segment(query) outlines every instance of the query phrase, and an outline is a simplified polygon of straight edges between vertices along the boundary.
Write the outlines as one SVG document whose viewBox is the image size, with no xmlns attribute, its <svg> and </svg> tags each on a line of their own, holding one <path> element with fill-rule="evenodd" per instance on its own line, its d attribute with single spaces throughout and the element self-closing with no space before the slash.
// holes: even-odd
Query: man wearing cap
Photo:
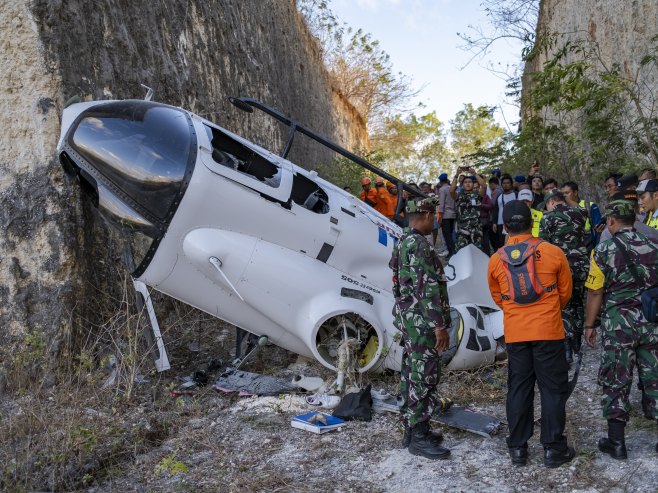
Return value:
<svg viewBox="0 0 658 493">
<path fill-rule="evenodd" d="M 534 419 L 534 387 L 538 384 L 541 397 L 541 431 L 540 440 L 544 448 L 544 464 L 548 467 L 556 467 L 573 459 L 575 452 L 567 443 L 564 433 L 566 418 L 565 408 L 568 395 L 568 367 L 564 350 L 565 333 L 561 313 L 571 295 L 572 283 L 568 262 L 560 248 L 532 237 L 531 232 L 532 220 L 530 210 L 523 202 L 516 200 L 506 204 L 503 211 L 504 225 L 510 236 L 507 244 L 491 257 L 488 268 L 488 282 L 493 299 L 504 312 L 504 333 L 508 356 L 508 389 L 506 407 L 509 432 L 507 443 L 512 463 L 519 466 L 526 466 L 528 454 L 527 442 L 533 433 Z"/>
<path fill-rule="evenodd" d="M 598 381 L 603 393 L 602 402 L 603 415 L 608 424 L 608 436 L 599 440 L 598 446 L 601 451 L 616 459 L 625 459 L 627 455 L 624 432 L 631 408 L 629 398 L 633 377 L 633 367 L 637 366 L 642 394 L 642 406 L 644 414 L 650 420 L 658 421 L 658 325 L 647 321 L 643 314 L 640 297 L 643 290 L 658 284 L 658 242 L 634 230 L 635 212 L 634 204 L 627 200 L 613 200 L 605 207 L 603 216 L 613 237 L 600 243 L 592 252 L 589 274 L 586 286 L 588 290 L 585 341 L 592 347 L 596 347 L 596 336 L 595 325 L 597 317 L 601 314 L 601 336 L 602 350 Z"/>
<path fill-rule="evenodd" d="M 451 197 L 455 200 L 457 215 L 455 226 L 457 234 L 456 252 L 468 245 L 473 244 L 481 250 L 483 250 L 482 239 L 483 241 L 483 235 L 480 223 L 480 214 L 482 206 L 482 199 L 486 192 L 486 183 L 483 177 L 475 172 L 474 168 L 469 168 L 470 175 L 464 177 L 462 184 L 462 189 L 458 194 L 457 187 L 459 174 L 455 175 L 450 188 Z M 478 193 L 473 190 L 475 181 L 481 185 Z"/>
<path fill-rule="evenodd" d="M 455 245 L 453 237 L 455 219 L 456 217 L 455 202 L 450 193 L 450 185 L 447 173 L 442 173 L 439 177 L 440 187 L 438 191 L 439 205 L 439 210 L 441 217 L 441 228 L 449 256 L 455 255 Z"/>
<path fill-rule="evenodd" d="M 639 204 L 646 213 L 646 217 L 644 223 L 648 226 L 658 230 L 658 179 L 647 179 L 640 182 L 636 190 Z"/>
<path fill-rule="evenodd" d="M 390 206 L 392 199 L 388 191 L 385 186 L 385 182 L 383 178 L 379 176 L 375 178 L 375 191 L 377 195 L 376 205 L 374 207 L 378 212 L 392 220 L 393 216 L 389 216 Z"/>
<path fill-rule="evenodd" d="M 371 180 L 367 177 L 363 177 L 361 180 L 362 191 L 360 195 L 360 199 L 371 207 L 375 208 L 377 204 L 377 191 L 371 188 Z"/>
<path fill-rule="evenodd" d="M 393 272 L 393 292 L 396 300 L 393 311 L 395 325 L 402 335 L 403 352 L 400 384 L 403 401 L 401 408 L 401 418 L 405 431 L 403 445 L 408 446 L 410 453 L 432 459 L 444 459 L 450 456 L 450 451 L 440 446 L 441 437 L 430 432 L 429 421 L 438 399 L 438 388 L 440 373 L 440 353 L 447 349 L 449 341 L 448 330 L 451 322 L 446 280 L 441 263 L 426 237 L 432 230 L 437 201 L 436 197 L 409 200 L 406 211 L 410 227 L 405 229 L 403 236 L 394 248 L 389 266 Z"/>
<path fill-rule="evenodd" d="M 573 289 L 571 299 L 565 308 L 562 315 L 564 321 L 566 334 L 566 345 L 565 350 L 568 363 L 572 361 L 573 353 L 579 352 L 581 347 L 584 319 L 584 304 L 585 290 L 584 285 L 587 277 L 588 267 L 588 248 L 589 236 L 585 227 L 587 219 L 585 211 L 577 207 L 569 207 L 566 202 L 566 198 L 563 193 L 554 189 L 547 197 L 545 202 L 547 211 L 543 216 L 540 223 L 539 237 L 561 248 L 567 258 L 573 277 Z"/>
<path fill-rule="evenodd" d="M 533 208 L 534 195 L 531 190 L 521 190 L 518 195 L 518 200 L 523 202 L 527 205 L 531 212 L 532 222 L 532 236 L 536 238 L 539 237 L 539 229 L 541 220 L 543 216 L 543 213 Z"/>
</svg>

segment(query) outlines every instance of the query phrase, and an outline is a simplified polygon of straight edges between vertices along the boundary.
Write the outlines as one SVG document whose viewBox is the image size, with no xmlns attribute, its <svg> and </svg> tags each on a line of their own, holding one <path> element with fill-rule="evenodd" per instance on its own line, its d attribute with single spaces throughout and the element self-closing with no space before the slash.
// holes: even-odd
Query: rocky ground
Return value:
<svg viewBox="0 0 658 493">
<path fill-rule="evenodd" d="M 173 369 L 163 375 L 145 375 L 149 381 L 135 385 L 128 400 L 125 386 L 99 391 L 107 372 L 69 388 L 58 387 L 35 394 L 5 398 L 0 408 L 0 486 L 7 491 L 88 491 L 92 492 L 225 491 L 555 491 L 658 491 L 658 457 L 655 452 L 656 426 L 639 416 L 639 395 L 634 388 L 633 402 L 636 410 L 628 431 L 629 460 L 616 462 L 598 452 L 595 443 L 606 427 L 600 415 L 596 381 L 597 351 L 586 351 L 581 379 L 568 405 L 568 434 L 579 454 L 572 464 L 551 470 L 542 465 L 542 450 L 536 435 L 530 442 L 530 464 L 524 468 L 512 467 L 506 454 L 505 431 L 490 439 L 443 426 L 446 445 L 453 451 L 451 460 L 434 462 L 410 455 L 405 449 L 398 448 L 401 436 L 395 414 L 374 415 L 372 422 L 351 422 L 343 431 L 316 435 L 289 427 L 291 416 L 310 410 L 301 396 L 239 397 L 220 394 L 207 387 L 180 394 L 180 379 L 212 358 L 228 358 L 232 344 L 229 327 L 196 341 L 182 340 L 172 343 Z M 485 371 L 445 374 L 442 386 L 443 394 L 504 419 L 504 397 L 505 365 Z M 261 348 L 242 368 L 288 378 L 297 373 L 331 378 L 331 374 L 318 365 L 272 347 Z M 395 389 L 397 375 L 366 376 L 376 388 Z"/>
</svg>

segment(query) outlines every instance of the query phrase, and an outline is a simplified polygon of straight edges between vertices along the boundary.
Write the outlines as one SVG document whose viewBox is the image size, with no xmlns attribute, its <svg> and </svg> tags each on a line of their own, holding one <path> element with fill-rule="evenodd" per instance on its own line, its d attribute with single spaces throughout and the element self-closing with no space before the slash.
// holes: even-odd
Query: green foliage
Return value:
<svg viewBox="0 0 658 493">
<path fill-rule="evenodd" d="M 649 75 L 656 70 L 656 47 L 638 61 L 639 69 L 633 74 L 618 64 L 607 64 L 601 57 L 596 44 L 585 40 L 567 41 L 558 48 L 556 36 L 549 36 L 528 55 L 527 60 L 534 60 L 543 49 L 549 49 L 553 54 L 540 71 L 531 74 L 530 90 L 524 95 L 523 104 L 527 116 L 516 140 L 517 158 L 522 156 L 529 161 L 532 156 L 544 161 L 543 168 L 561 177 L 583 181 L 599 181 L 612 170 L 622 171 L 638 167 L 639 163 L 658 162 L 656 143 L 658 136 L 658 121 L 653 114 L 656 98 L 642 89 Z M 652 108 L 647 114 L 645 107 Z"/>
<path fill-rule="evenodd" d="M 412 114 L 405 117 L 398 115 L 387 119 L 380 132 L 374 134 L 370 139 L 374 150 L 368 155 L 372 161 L 380 165 L 390 173 L 407 181 L 420 181 L 424 179 L 435 179 L 442 167 L 450 158 L 450 153 L 446 143 L 446 137 L 443 124 L 438 118 L 434 111 L 425 115 L 419 116 Z"/>
<path fill-rule="evenodd" d="M 155 469 L 155 473 L 161 474 L 165 473 L 170 475 L 181 474 L 185 474 L 189 472 L 189 467 L 183 462 L 177 459 L 176 455 L 173 453 L 163 458 L 156 466 Z"/>
<path fill-rule="evenodd" d="M 509 156 L 509 142 L 502 127 L 496 123 L 493 116 L 495 108 L 484 106 L 474 107 L 470 102 L 459 111 L 451 122 L 450 132 L 452 137 L 451 146 L 454 159 L 461 161 L 468 161 L 479 167 L 486 167 L 501 166 Z"/>
</svg>

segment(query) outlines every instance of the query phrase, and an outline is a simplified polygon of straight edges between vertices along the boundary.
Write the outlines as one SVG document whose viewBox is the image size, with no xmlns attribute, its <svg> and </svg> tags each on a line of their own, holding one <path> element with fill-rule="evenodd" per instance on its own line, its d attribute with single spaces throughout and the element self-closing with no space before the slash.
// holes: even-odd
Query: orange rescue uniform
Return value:
<svg viewBox="0 0 658 493">
<path fill-rule="evenodd" d="M 501 260 L 497 252 L 491 257 L 488 268 L 488 283 L 494 301 L 504 312 L 504 330 L 505 342 L 509 343 L 544 340 L 558 340 L 566 338 L 562 318 L 562 311 L 571 297 L 572 291 L 572 275 L 566 257 L 560 248 L 547 242 L 542 242 L 537 248 L 535 254 L 535 269 L 540 282 L 545 287 L 555 284 L 558 286 L 550 292 L 545 292 L 537 302 L 529 305 L 520 305 L 509 299 L 503 301 L 501 294 L 509 295 L 507 279 Z M 532 237 L 531 233 L 509 237 L 507 245 L 518 244 Z"/>
<path fill-rule="evenodd" d="M 365 202 L 372 207 L 376 209 L 377 207 L 378 197 L 377 192 L 374 188 L 370 188 L 367 192 L 363 189 L 360 195 L 360 199 Z"/>
<path fill-rule="evenodd" d="M 381 186 L 375 188 L 377 195 L 377 204 L 374 208 L 383 215 L 391 219 L 393 218 L 393 214 L 390 214 L 391 204 L 393 200 L 389 192 L 385 187 Z M 393 205 L 393 209 L 396 207 Z"/>
</svg>

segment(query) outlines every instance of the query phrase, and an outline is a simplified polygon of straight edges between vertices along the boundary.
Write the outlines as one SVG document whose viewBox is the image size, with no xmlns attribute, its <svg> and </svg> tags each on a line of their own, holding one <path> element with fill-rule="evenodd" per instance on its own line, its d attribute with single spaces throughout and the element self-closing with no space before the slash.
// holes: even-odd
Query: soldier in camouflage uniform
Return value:
<svg viewBox="0 0 658 493">
<path fill-rule="evenodd" d="M 584 309 L 585 285 L 588 269 L 588 248 L 589 234 L 586 229 L 587 215 L 584 209 L 567 206 L 564 194 L 556 190 L 547 196 L 545 203 L 548 212 L 543 215 L 539 228 L 539 237 L 561 248 L 567 258 L 572 273 L 573 285 L 572 297 L 562 313 L 566 337 L 565 342 L 566 346 L 567 362 L 572 363 L 572 353 L 580 351 L 582 338 L 584 319 Z"/>
<path fill-rule="evenodd" d="M 433 459 L 446 459 L 451 451 L 439 446 L 441 437 L 430 432 L 429 421 L 438 399 L 437 393 L 440 374 L 440 352 L 448 348 L 449 338 L 447 330 L 451 324 L 446 282 L 442 266 L 432 247 L 425 236 L 432 231 L 438 198 L 431 197 L 426 199 L 409 200 L 406 209 L 409 225 L 400 241 L 396 245 L 389 265 L 393 272 L 394 293 L 396 300 L 393 311 L 396 328 L 402 332 L 403 353 L 401 373 L 401 388 L 403 399 L 401 418 L 405 427 L 405 438 L 411 453 Z"/>
<path fill-rule="evenodd" d="M 642 311 L 640 297 L 642 291 L 658 283 L 658 242 L 634 230 L 635 212 L 634 203 L 626 200 L 613 200 L 605 209 L 604 216 L 613 238 L 600 243 L 593 251 L 587 283 L 588 292 L 585 337 L 587 343 L 593 348 L 596 344 L 596 334 L 594 326 L 599 313 L 601 314 L 601 338 L 603 348 L 598 382 L 603 392 L 602 402 L 603 414 L 608 422 L 608 437 L 599 440 L 599 449 L 617 459 L 625 459 L 627 455 L 625 444 L 624 429 L 631 408 L 629 398 L 632 382 L 633 367 L 637 366 L 642 392 L 642 405 L 645 416 L 652 420 L 658 420 L 658 324 L 648 322 Z"/>
<path fill-rule="evenodd" d="M 482 250 L 483 233 L 480 221 L 480 213 L 482 206 L 482 199 L 486 192 L 487 185 L 483 177 L 476 173 L 471 167 L 468 171 L 472 174 L 464 178 L 462 185 L 462 189 L 458 194 L 457 187 L 459 175 L 455 176 L 451 185 L 450 190 L 451 197 L 455 200 L 456 218 L 455 226 L 457 239 L 455 247 L 457 251 L 470 244 L 473 244 Z M 480 185 L 480 189 L 479 193 L 474 190 L 474 183 L 477 181 Z"/>
</svg>

